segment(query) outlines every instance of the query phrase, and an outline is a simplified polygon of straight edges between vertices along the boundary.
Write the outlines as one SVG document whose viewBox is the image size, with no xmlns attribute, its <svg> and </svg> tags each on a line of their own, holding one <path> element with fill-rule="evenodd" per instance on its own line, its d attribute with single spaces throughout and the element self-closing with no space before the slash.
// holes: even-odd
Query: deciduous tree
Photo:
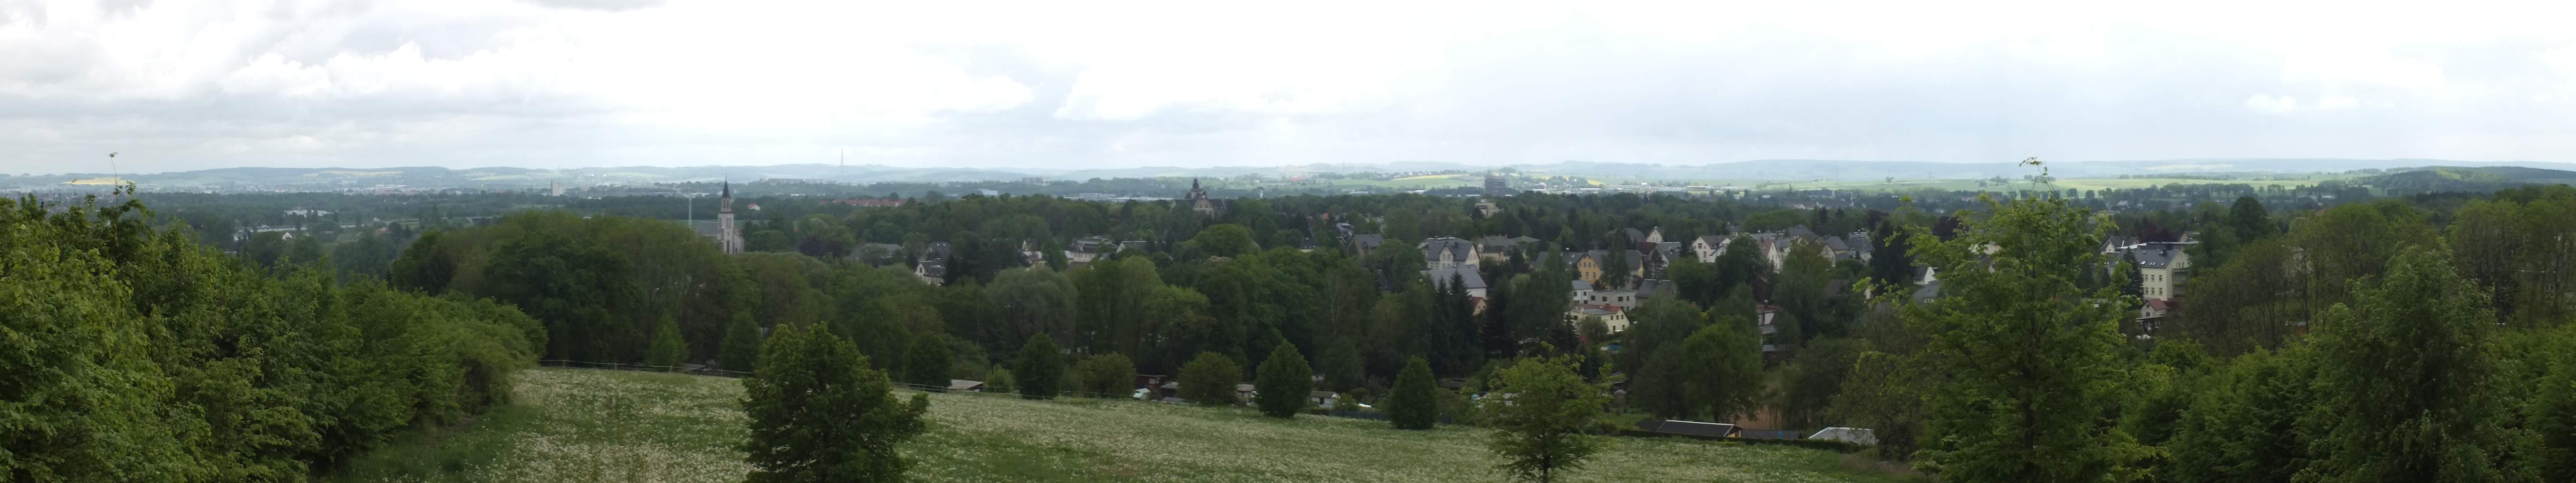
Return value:
<svg viewBox="0 0 2576 483">
<path fill-rule="evenodd" d="M 885 374 L 869 368 L 854 345 L 818 328 L 789 325 L 779 327 L 777 336 L 762 348 L 761 360 L 766 362 L 752 377 L 744 379 L 744 408 L 751 434 L 743 447 L 752 466 L 749 482 L 850 482 L 901 481 L 909 464 L 898 453 L 897 446 L 924 431 L 922 417 L 929 403 L 925 394 L 915 394 L 908 404 L 895 398 Z"/>
<path fill-rule="evenodd" d="M 1122 354 L 1111 353 L 1094 355 L 1084 359 L 1073 368 L 1081 384 L 1077 391 L 1085 395 L 1105 398 L 1126 397 L 1135 385 L 1136 370 L 1131 360 Z"/>
<path fill-rule="evenodd" d="M 1992 481 L 2092 481 L 2117 478 L 2128 453 L 2127 439 L 2098 420 L 2117 396 L 2120 373 L 2114 363 L 2122 339 L 2116 330 L 2134 302 L 2109 288 L 2081 290 L 2076 280 L 2104 262 L 2099 245 L 2110 226 L 2100 217 L 2060 199 L 1988 202 L 1993 212 L 1982 219 L 1971 219 L 1955 239 L 1919 246 L 1915 254 L 1942 275 L 1943 296 L 1926 305 L 1900 301 L 1903 316 L 1932 333 L 1930 348 L 1948 378 L 1934 394 L 1925 450 L 1928 465 L 1951 477 Z"/>
<path fill-rule="evenodd" d="M 1233 360 L 1222 355 L 1210 352 L 1203 352 L 1182 368 L 1177 380 L 1180 397 L 1200 405 L 1218 406 L 1233 405 L 1236 401 L 1235 387 L 1241 376 L 1241 369 Z"/>
<path fill-rule="evenodd" d="M 1608 428 L 1601 420 L 1608 397 L 1608 388 L 1587 383 L 1576 371 L 1578 362 L 1567 356 L 1520 359 L 1495 374 L 1497 385 L 1480 406 L 1481 423 L 1496 430 L 1488 444 L 1489 450 L 1506 461 L 1498 467 L 1514 480 L 1549 482 L 1560 480 L 1563 472 L 1579 469 L 1609 443 L 1599 433 Z"/>
</svg>

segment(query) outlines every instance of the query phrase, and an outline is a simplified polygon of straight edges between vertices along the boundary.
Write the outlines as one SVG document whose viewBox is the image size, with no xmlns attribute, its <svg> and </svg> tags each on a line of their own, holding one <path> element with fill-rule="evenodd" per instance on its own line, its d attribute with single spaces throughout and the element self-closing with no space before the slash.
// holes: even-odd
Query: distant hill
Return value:
<svg viewBox="0 0 2576 483">
<path fill-rule="evenodd" d="M 2532 184 L 2565 184 L 2576 183 L 2576 171 L 2510 166 L 2473 167 L 2436 166 L 2354 179 L 2349 183 L 2375 187 L 2389 190 L 2391 194 L 2454 191 L 2478 192 L 2505 189 Z"/>
<path fill-rule="evenodd" d="M 2037 172 L 2012 160 L 1981 163 L 1783 159 L 1676 165 L 1574 160 L 1501 166 L 1444 162 L 1322 163 L 1274 166 L 1083 168 L 1039 168 L 903 167 L 879 165 L 790 164 L 761 166 L 614 167 L 553 170 L 517 167 L 259 168 L 227 168 L 124 176 L 150 190 L 264 190 L 319 191 L 399 187 L 410 189 L 455 188 L 515 190 L 544 188 L 555 182 L 570 187 L 775 179 L 821 180 L 857 184 L 884 182 L 934 183 L 1007 182 L 1036 177 L 1057 180 L 1160 178 L 1227 178 L 1249 175 L 1292 177 L 1329 173 L 1473 173 L 1497 168 L 1533 174 L 1659 181 L 1849 181 L 2017 178 Z M 2480 163 L 2413 159 L 2214 159 L 2051 161 L 2050 174 L 2063 179 L 2151 178 L 2185 176 L 2253 179 L 2286 174 L 2341 173 L 2370 169 L 2402 171 L 2364 183 L 2410 190 L 2467 189 L 2576 178 L 2576 164 L 2541 162 Z M 43 189 L 108 185 L 107 173 L 62 174 L 0 177 L 0 189 Z M 2431 169 L 2450 170 L 2423 174 L 2406 174 Z"/>
</svg>

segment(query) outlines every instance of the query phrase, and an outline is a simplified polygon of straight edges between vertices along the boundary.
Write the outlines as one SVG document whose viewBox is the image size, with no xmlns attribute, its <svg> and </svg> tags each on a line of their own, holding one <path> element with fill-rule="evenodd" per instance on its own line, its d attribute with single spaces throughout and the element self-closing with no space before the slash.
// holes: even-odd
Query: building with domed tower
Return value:
<svg viewBox="0 0 2576 483">
<path fill-rule="evenodd" d="M 1188 207 L 1203 217 L 1212 217 L 1216 215 L 1218 210 L 1217 204 L 1200 185 L 1199 180 L 1194 178 L 1190 189 L 1185 195 L 1181 201 L 1182 206 Z"/>
</svg>

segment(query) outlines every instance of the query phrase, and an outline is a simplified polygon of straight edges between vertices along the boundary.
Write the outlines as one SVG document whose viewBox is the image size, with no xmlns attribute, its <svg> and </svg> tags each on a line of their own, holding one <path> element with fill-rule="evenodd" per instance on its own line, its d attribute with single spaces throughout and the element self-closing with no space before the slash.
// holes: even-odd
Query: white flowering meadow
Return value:
<svg viewBox="0 0 2576 483">
<path fill-rule="evenodd" d="M 1451 426 L 1420 432 L 1396 431 L 1381 421 L 1305 416 L 1288 421 L 1265 418 L 1248 409 L 1213 409 L 1122 400 L 1027 401 L 989 395 L 933 394 L 928 432 L 904 447 L 904 456 L 913 461 L 912 480 L 932 482 L 1121 481 L 1154 482 L 1318 482 L 1498 481 L 1497 460 L 1484 450 L 1484 430 Z M 738 381 L 726 378 L 568 369 L 540 369 L 521 372 L 516 402 L 436 441 L 408 441 L 362 459 L 343 481 L 613 482 L 737 482 L 748 470 L 736 445 L 745 436 Z M 1566 482 L 1765 481 L 1782 482 L 1897 481 L 1891 477 L 1843 469 L 1840 455 L 1828 451 L 1681 440 L 1621 438 L 1585 468 L 1570 474 Z"/>
</svg>

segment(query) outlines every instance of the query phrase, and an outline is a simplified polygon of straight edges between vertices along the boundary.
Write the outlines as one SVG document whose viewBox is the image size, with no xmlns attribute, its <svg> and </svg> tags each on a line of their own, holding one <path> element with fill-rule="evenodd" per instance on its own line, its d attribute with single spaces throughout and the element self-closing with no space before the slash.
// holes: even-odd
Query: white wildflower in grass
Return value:
<svg viewBox="0 0 2576 483">
<path fill-rule="evenodd" d="M 933 394 L 927 432 L 900 448 L 915 464 L 908 479 L 929 482 L 1123 481 L 1168 482 L 1495 481 L 1502 478 L 1484 445 L 1487 430 L 1446 425 L 1429 431 L 1396 431 L 1383 421 L 1326 417 L 1266 418 L 1247 408 L 1215 409 L 1124 400 L 1069 399 L 1029 401 L 1003 395 Z M 342 481 L 577 482 L 739 482 L 749 469 L 738 446 L 747 435 L 736 379 L 653 373 L 538 368 L 517 375 L 517 400 L 458 431 L 404 441 L 359 460 Z M 1834 452 L 1785 447 L 1723 444 L 1679 439 L 1615 438 L 1611 447 L 1566 480 L 1579 482 L 1746 481 L 1810 482 L 1899 480 L 1844 470 Z"/>
</svg>

